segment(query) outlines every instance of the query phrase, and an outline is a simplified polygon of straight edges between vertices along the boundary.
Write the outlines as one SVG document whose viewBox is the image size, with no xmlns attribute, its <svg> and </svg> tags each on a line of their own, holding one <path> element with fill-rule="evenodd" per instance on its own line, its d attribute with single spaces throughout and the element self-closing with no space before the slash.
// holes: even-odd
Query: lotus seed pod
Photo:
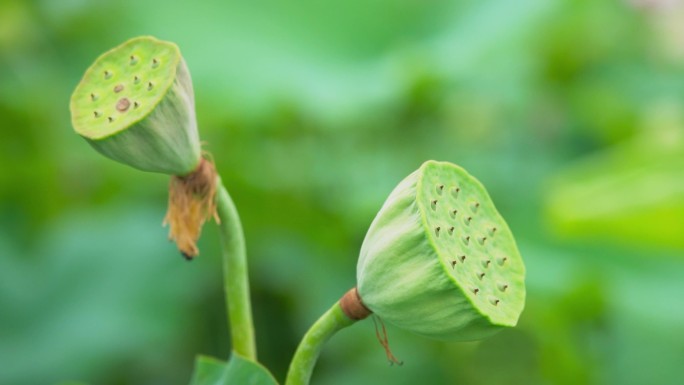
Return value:
<svg viewBox="0 0 684 385">
<path fill-rule="evenodd" d="M 150 37 L 136 37 L 100 56 L 88 69 L 72 95 L 70 105 L 73 126 L 76 132 L 82 136 L 98 151 L 108 157 L 141 170 L 177 175 L 186 175 L 195 169 L 200 162 L 201 152 L 195 116 L 194 97 L 190 75 L 178 48 L 175 44 Z"/>
<path fill-rule="evenodd" d="M 524 266 L 510 229 L 498 212 L 482 184 L 460 167 L 447 162 L 428 161 L 401 182 L 393 191 L 372 223 L 363 243 L 357 267 L 357 281 L 359 297 L 368 308 L 383 319 L 412 332 L 439 339 L 472 340 L 483 338 L 505 327 L 515 326 L 525 304 Z"/>
</svg>

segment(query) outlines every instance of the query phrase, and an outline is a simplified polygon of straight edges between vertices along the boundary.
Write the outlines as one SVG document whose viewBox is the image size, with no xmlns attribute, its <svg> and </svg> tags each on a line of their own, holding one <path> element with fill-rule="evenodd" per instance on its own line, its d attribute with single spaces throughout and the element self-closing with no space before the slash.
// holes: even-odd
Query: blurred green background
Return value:
<svg viewBox="0 0 684 385">
<path fill-rule="evenodd" d="M 187 384 L 196 353 L 226 358 L 229 353 L 216 229 L 206 226 L 199 259 L 187 264 L 168 241 L 161 223 L 165 210 L 168 178 L 124 167 L 97 154 L 71 130 L 67 100 L 83 73 L 99 54 L 133 36 L 149 34 L 178 43 L 193 75 L 201 134 L 238 206 L 246 231 L 260 359 L 282 380 L 299 338 L 316 318 L 355 283 L 356 258 L 366 230 L 393 186 L 427 159 L 447 160 L 462 165 L 483 181 L 516 236 L 527 267 L 528 300 L 518 327 L 476 344 L 430 341 L 388 325 L 391 347 L 405 366 L 389 367 L 370 321 L 361 322 L 338 334 L 325 349 L 314 375 L 313 384 L 681 384 L 684 370 L 684 4 L 676 0 L 500 0 L 229 1 L 166 1 L 4 0 L 0 2 L 0 384 L 31 385 L 77 380 L 95 384 Z"/>
</svg>

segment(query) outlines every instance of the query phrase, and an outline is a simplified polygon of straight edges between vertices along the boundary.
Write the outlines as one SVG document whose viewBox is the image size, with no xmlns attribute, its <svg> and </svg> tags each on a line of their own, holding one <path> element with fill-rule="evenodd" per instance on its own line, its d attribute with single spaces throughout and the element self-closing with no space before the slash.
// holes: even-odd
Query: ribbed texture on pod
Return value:
<svg viewBox="0 0 684 385">
<path fill-rule="evenodd" d="M 177 175 L 186 175 L 195 169 L 200 162 L 201 152 L 195 114 L 193 89 L 190 74 L 177 46 L 173 43 L 161 41 L 151 37 L 140 37 L 132 39 L 100 56 L 88 70 L 72 95 L 70 107 L 74 129 L 98 151 L 108 157 L 141 170 Z"/>
<path fill-rule="evenodd" d="M 525 305 L 524 267 L 510 230 L 496 210 L 484 187 L 463 169 L 451 163 L 428 161 L 406 178 L 394 189 L 371 225 L 362 246 L 357 268 L 358 292 L 365 305 L 383 319 L 412 332 L 439 339 L 473 340 L 489 336 L 504 327 L 514 326 Z"/>
</svg>

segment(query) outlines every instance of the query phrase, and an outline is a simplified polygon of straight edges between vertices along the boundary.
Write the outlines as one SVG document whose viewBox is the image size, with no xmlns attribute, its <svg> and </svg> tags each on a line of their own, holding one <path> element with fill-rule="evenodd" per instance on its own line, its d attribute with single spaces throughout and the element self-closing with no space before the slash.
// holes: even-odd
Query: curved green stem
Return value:
<svg viewBox="0 0 684 385">
<path fill-rule="evenodd" d="M 248 273 L 244 235 L 237 210 L 230 196 L 219 178 L 217 182 L 217 209 L 220 220 L 220 235 L 223 252 L 223 264 L 224 284 L 231 337 L 234 352 L 249 360 L 256 361 L 256 350 L 250 298 Z"/>
<path fill-rule="evenodd" d="M 307 332 L 299 345 L 291 362 L 285 383 L 285 385 L 308 385 L 316 362 L 325 343 L 338 331 L 356 322 L 346 316 L 342 310 L 338 301 L 325 313 L 321 316 Z"/>
</svg>

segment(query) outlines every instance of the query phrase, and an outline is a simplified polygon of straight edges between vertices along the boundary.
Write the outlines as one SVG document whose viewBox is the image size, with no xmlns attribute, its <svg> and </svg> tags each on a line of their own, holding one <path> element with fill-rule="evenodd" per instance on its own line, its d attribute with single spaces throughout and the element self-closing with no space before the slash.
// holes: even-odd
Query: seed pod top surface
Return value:
<svg viewBox="0 0 684 385">
<path fill-rule="evenodd" d="M 366 305 L 374 312 L 385 319 L 414 332 L 437 338 L 468 340 L 484 337 L 505 326 L 514 326 L 525 304 L 524 266 L 510 229 L 498 212 L 482 184 L 460 167 L 446 162 L 428 161 L 396 187 L 371 225 L 361 250 L 357 272 L 359 294 Z"/>
<path fill-rule="evenodd" d="M 435 248 L 444 269 L 476 307 L 494 323 L 506 325 L 515 324 L 524 304 L 524 267 L 511 231 L 496 209 L 483 185 L 464 170 L 453 165 L 432 163 L 426 164 L 417 195 L 417 203 L 421 210 L 428 237 Z"/>
<path fill-rule="evenodd" d="M 130 40 L 100 56 L 88 70 L 72 95 L 71 104 L 72 120 L 75 131 L 87 138 L 98 139 L 110 136 L 124 130 L 145 117 L 159 104 L 173 83 L 181 57 L 180 51 L 175 44 L 148 37 L 139 37 Z"/>
</svg>

